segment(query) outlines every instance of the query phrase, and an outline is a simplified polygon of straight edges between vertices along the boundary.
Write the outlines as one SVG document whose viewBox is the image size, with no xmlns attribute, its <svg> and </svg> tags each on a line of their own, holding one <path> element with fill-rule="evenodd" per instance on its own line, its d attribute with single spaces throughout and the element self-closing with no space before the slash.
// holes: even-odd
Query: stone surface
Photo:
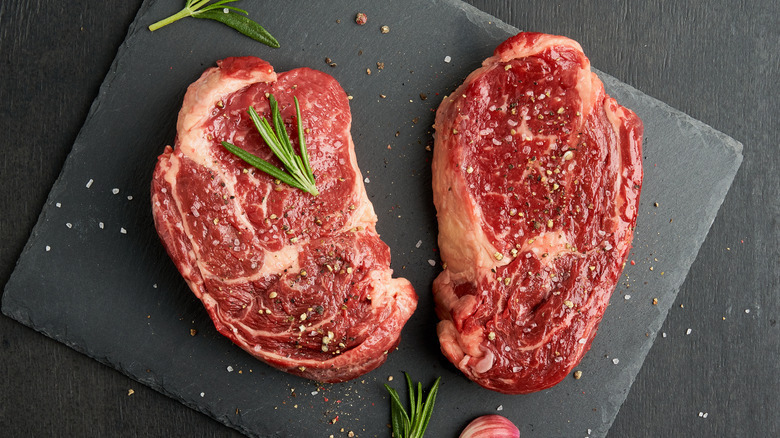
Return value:
<svg viewBox="0 0 780 438">
<path fill-rule="evenodd" d="M 396 388 L 402 388 L 401 371 L 410 370 L 414 379 L 429 383 L 436 375 L 444 376 L 437 411 L 458 414 L 433 416 L 429 434 L 452 437 L 474 416 L 494 412 L 497 406 L 529 436 L 576 436 L 592 428 L 592 436 L 605 436 L 701 245 L 741 161 L 740 143 L 603 74 L 607 91 L 642 117 L 645 123 L 645 181 L 631 265 L 627 266 L 592 348 L 579 368 L 584 374 L 581 380 L 568 379 L 552 389 L 528 396 L 506 396 L 486 391 L 463 379 L 438 352 L 429 287 L 439 268 L 427 262 L 436 259 L 435 213 L 431 204 L 429 164 L 433 111 L 443 96 L 454 89 L 514 29 L 464 4 L 452 1 L 415 2 L 415 12 L 396 2 L 365 8 L 370 24 L 355 26 L 351 4 L 308 5 L 306 16 L 294 13 L 302 8 L 276 6 L 275 20 L 266 26 L 284 45 L 278 50 L 271 50 L 214 23 L 196 20 L 150 33 L 144 27 L 179 8 L 178 2 L 148 1 L 142 6 L 97 97 L 3 295 L 3 313 L 251 436 L 308 436 L 314 433 L 335 433 L 343 427 L 366 436 L 385 435 L 389 404 L 382 385 L 393 374 Z M 407 327 L 400 347 L 382 368 L 352 383 L 322 386 L 280 373 L 251 358 L 217 333 L 163 251 L 152 226 L 148 196 L 151 171 L 162 146 L 173 141 L 175 118 L 186 86 L 218 58 L 251 54 L 268 60 L 280 71 L 304 65 L 331 73 L 352 97 L 353 136 L 368 192 L 380 217 L 379 231 L 393 251 L 395 270 L 412 281 L 421 297 L 419 309 Z M 382 35 L 378 27 L 387 24 L 391 32 Z M 298 423 L 303 409 L 311 420 Z M 337 66 L 326 65 L 326 56 Z"/>
</svg>

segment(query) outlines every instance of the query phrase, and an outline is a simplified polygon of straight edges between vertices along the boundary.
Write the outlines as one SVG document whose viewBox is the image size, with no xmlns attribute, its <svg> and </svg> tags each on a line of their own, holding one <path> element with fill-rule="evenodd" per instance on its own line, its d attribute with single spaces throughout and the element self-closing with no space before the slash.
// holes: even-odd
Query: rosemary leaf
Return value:
<svg viewBox="0 0 780 438">
<path fill-rule="evenodd" d="M 408 374 L 404 373 L 406 378 L 407 388 L 409 392 L 411 415 L 408 415 L 401 402 L 397 392 L 386 384 L 384 385 L 391 397 L 391 420 L 393 431 L 394 438 L 423 438 L 426 429 L 431 417 L 436 397 L 438 393 L 441 377 L 437 378 L 428 393 L 423 404 L 423 399 L 422 384 L 418 382 L 416 390 Z"/>
<path fill-rule="evenodd" d="M 220 10 L 211 10 L 193 16 L 196 18 L 202 18 L 214 20 L 222 23 L 255 40 L 273 48 L 280 48 L 279 42 L 267 31 L 259 24 L 244 16 L 232 12 L 226 13 Z"/>
<path fill-rule="evenodd" d="M 220 0 L 210 4 L 211 0 L 187 0 L 183 9 L 177 13 L 155 23 L 149 26 L 149 30 L 153 31 L 186 17 L 191 17 L 209 19 L 222 23 L 255 40 L 273 48 L 280 48 L 279 42 L 266 30 L 259 24 L 246 17 L 248 11 L 227 5 L 239 0 Z"/>
<path fill-rule="evenodd" d="M 247 109 L 253 123 L 268 147 L 282 163 L 286 172 L 258 157 L 226 141 L 222 142 L 223 147 L 247 163 L 277 179 L 291 186 L 316 196 L 319 194 L 314 177 L 309 164 L 309 158 L 302 135 L 303 130 L 298 101 L 295 97 L 299 139 L 301 143 L 300 156 L 296 155 L 290 138 L 285 129 L 284 123 L 278 107 L 278 103 L 273 95 L 269 94 L 269 101 L 271 109 L 271 118 L 275 125 L 273 129 L 268 121 L 260 116 L 252 106 Z"/>
</svg>

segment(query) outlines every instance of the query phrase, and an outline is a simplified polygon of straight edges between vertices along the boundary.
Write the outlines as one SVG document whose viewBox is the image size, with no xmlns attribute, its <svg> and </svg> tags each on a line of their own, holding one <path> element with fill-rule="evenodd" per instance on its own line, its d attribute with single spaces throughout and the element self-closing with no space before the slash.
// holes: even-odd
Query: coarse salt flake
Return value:
<svg viewBox="0 0 780 438">
<path fill-rule="evenodd" d="M 103 222 L 99 222 L 98 226 L 99 226 L 100 229 L 104 229 L 104 224 Z"/>
<path fill-rule="evenodd" d="M 578 340 L 578 343 L 580 344 L 584 344 L 588 341 L 587 340 L 586 338 L 582 338 Z"/>
<path fill-rule="evenodd" d="M 125 234 L 127 234 L 127 230 L 126 229 L 122 227 L 121 229 L 120 227 L 120 233 Z"/>
<path fill-rule="evenodd" d="M 115 195 L 119 193 L 121 191 L 117 188 L 113 188 L 112 191 L 113 194 Z"/>
<path fill-rule="evenodd" d="M 73 227 L 72 223 L 67 223 L 65 224 L 68 229 L 69 227 L 69 229 Z"/>
<path fill-rule="evenodd" d="M 619 364 L 619 360 L 618 358 L 614 358 L 612 361 L 615 365 Z"/>
<path fill-rule="evenodd" d="M 204 391 L 203 393 L 202 391 L 200 394 L 201 397 L 204 397 L 205 395 Z"/>
<path fill-rule="evenodd" d="M 57 208 L 61 208 L 61 204 L 62 203 L 58 202 L 55 204 Z"/>
<path fill-rule="evenodd" d="M 503 406 L 504 405 L 500 405 L 495 409 L 498 411 L 502 411 L 504 409 Z"/>
<path fill-rule="evenodd" d="M 48 244 L 45 248 L 45 249 L 48 253 L 51 249 L 51 248 Z"/>
<path fill-rule="evenodd" d="M 435 266 L 436 264 L 436 263 L 433 259 L 429 259 L 428 262 L 430 266 Z"/>
<path fill-rule="evenodd" d="M 423 240 L 418 240 L 418 241 L 415 245 L 416 248 L 420 248 L 423 242 L 421 241 Z"/>
<path fill-rule="evenodd" d="M 745 313 L 748 314 L 750 313 L 750 309 L 745 309 Z"/>
<path fill-rule="evenodd" d="M 662 335 L 663 338 L 666 338 L 667 336 L 666 332 L 663 332 Z"/>
<path fill-rule="evenodd" d="M 367 176 L 364 180 L 364 181 L 366 184 L 370 183 L 370 180 Z"/>
<path fill-rule="evenodd" d="M 445 55 L 444 61 L 445 63 L 449 63 L 451 60 L 451 58 L 448 54 L 446 57 Z"/>
<path fill-rule="evenodd" d="M 692 333 L 692 329 L 690 328 L 688 328 L 686 332 L 686 335 L 690 335 Z"/>
<path fill-rule="evenodd" d="M 232 366 L 227 366 L 227 368 L 226 368 L 228 372 L 233 372 L 234 370 Z"/>
<path fill-rule="evenodd" d="M 95 180 L 91 179 L 86 183 L 86 188 L 91 188 L 92 185 L 94 181 Z"/>
<path fill-rule="evenodd" d="M 128 195 L 127 198 L 128 202 L 129 201 L 133 200 L 133 196 L 132 195 Z"/>
<path fill-rule="evenodd" d="M 631 295 L 630 294 L 626 294 L 624 297 L 625 300 L 629 300 L 631 297 Z"/>
</svg>

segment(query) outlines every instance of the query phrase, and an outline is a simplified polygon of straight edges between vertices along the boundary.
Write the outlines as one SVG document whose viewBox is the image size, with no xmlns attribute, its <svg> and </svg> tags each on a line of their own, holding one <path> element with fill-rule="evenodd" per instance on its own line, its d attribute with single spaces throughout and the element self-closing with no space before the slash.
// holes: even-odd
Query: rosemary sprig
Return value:
<svg viewBox="0 0 780 438">
<path fill-rule="evenodd" d="M 249 107 L 248 112 L 253 122 L 263 139 L 274 154 L 280 159 L 287 173 L 268 162 L 226 141 L 222 141 L 222 145 L 229 151 L 249 164 L 277 179 L 289 185 L 300 189 L 315 196 L 319 195 L 311 167 L 305 141 L 301 115 L 298 99 L 294 97 L 296 110 L 297 128 L 300 150 L 300 155 L 296 154 L 289 136 L 286 131 L 277 101 L 273 95 L 269 94 L 268 98 L 270 103 L 273 128 L 265 118 L 261 118 L 253 107 Z"/>
<path fill-rule="evenodd" d="M 219 0 L 214 3 L 209 3 L 214 0 L 186 0 L 185 7 L 177 13 L 155 23 L 149 26 L 149 30 L 153 31 L 183 18 L 189 17 L 209 19 L 220 22 L 255 40 L 274 48 L 280 48 L 278 41 L 259 24 L 251 20 L 243 15 L 248 15 L 248 11 L 227 5 L 239 0 Z"/>
<path fill-rule="evenodd" d="M 437 378 L 428 393 L 423 404 L 423 397 L 422 386 L 420 382 L 417 383 L 416 392 L 408 373 L 403 373 L 405 374 L 410 400 L 410 414 L 405 410 L 396 391 L 386 384 L 384 385 L 391 397 L 391 419 L 393 435 L 394 438 L 422 438 L 424 434 L 432 414 L 434 404 L 438 391 L 441 377 Z"/>
</svg>

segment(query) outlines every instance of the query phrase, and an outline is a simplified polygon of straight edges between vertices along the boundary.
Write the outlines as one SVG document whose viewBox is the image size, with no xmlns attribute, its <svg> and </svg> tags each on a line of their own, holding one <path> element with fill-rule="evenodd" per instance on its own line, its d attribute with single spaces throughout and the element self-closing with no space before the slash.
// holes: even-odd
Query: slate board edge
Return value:
<svg viewBox="0 0 780 438">
<path fill-rule="evenodd" d="M 54 200 L 59 192 L 59 188 L 67 185 L 62 183 L 64 176 L 69 168 L 74 165 L 73 160 L 73 153 L 79 151 L 82 140 L 92 126 L 92 120 L 100 109 L 103 96 L 107 95 L 118 71 L 118 67 L 129 46 L 128 41 L 138 30 L 142 16 L 156 0 L 145 0 L 142 4 L 133 21 L 130 25 L 127 33 L 121 44 L 105 78 L 102 83 L 91 105 L 87 115 L 77 135 L 72 148 L 67 157 L 50 191 L 27 241 L 18 257 L 8 281 L 4 286 L 2 298 L 0 302 L 2 313 L 34 329 L 27 313 L 10 311 L 6 292 L 14 282 L 17 275 L 16 269 L 26 252 L 30 250 L 36 241 L 39 229 L 46 220 L 47 216 L 47 207 L 54 204 Z M 48 336 L 48 334 L 36 329 L 38 331 Z"/>
<path fill-rule="evenodd" d="M 250 430 L 232 421 L 224 414 L 219 415 L 203 406 L 196 405 L 175 394 L 171 393 L 149 376 L 138 375 L 124 368 L 121 363 L 111 363 L 108 358 L 91 355 L 88 348 L 82 348 L 58 335 L 53 335 L 45 327 L 35 328 L 27 311 L 20 307 L 11 311 L 11 304 L 3 293 L 2 302 L 2 313 L 71 348 L 119 371 L 131 378 L 193 409 L 203 413 L 230 427 L 250 436 L 258 436 Z M 99 110 L 104 96 L 108 93 L 131 44 L 131 38 L 146 27 L 140 24 L 142 16 L 157 0 L 146 0 L 141 6 L 127 33 L 90 109 L 81 130 L 76 138 L 72 152 L 80 151 L 81 138 L 86 135 L 93 126 L 92 119 Z M 711 211 L 707 212 L 710 219 L 706 225 L 708 233 L 742 160 L 742 144 L 736 141 L 705 124 L 656 99 L 651 98 L 671 115 L 682 122 L 694 125 L 701 130 L 725 140 L 724 144 L 730 145 L 736 157 L 732 171 L 719 180 L 719 184 L 713 192 L 713 198 L 720 196 L 721 202 L 711 206 Z M 434 4 L 438 3 L 451 5 L 463 11 L 470 22 L 481 20 L 497 25 L 495 29 L 516 34 L 519 30 L 488 14 L 458 0 L 431 0 Z M 52 189 L 28 240 L 21 255 L 32 247 L 37 240 L 39 226 L 47 220 L 46 208 L 56 197 L 58 191 Z M 68 167 L 74 165 L 70 154 L 53 187 L 65 188 L 66 184 L 59 184 Z M 594 69 L 605 83 L 617 83 L 617 79 Z M 627 93 L 645 94 L 628 84 L 620 83 Z M 630 372 L 630 382 L 632 385 L 640 367 Z M 663 318 L 659 320 L 659 330 L 668 313 L 668 308 L 663 311 Z M 8 289 L 15 279 L 15 271 L 4 288 Z M 644 351 L 640 351 L 643 363 L 652 341 Z M 617 411 L 607 423 L 606 433 L 617 415 Z M 622 395 L 621 406 L 630 389 L 630 385 Z M 686 273 L 695 259 L 695 256 L 687 266 Z M 658 334 L 656 329 L 653 333 L 653 339 Z M 676 286 L 675 297 L 680 286 Z M 21 259 L 20 254 L 17 265 Z"/>
</svg>

